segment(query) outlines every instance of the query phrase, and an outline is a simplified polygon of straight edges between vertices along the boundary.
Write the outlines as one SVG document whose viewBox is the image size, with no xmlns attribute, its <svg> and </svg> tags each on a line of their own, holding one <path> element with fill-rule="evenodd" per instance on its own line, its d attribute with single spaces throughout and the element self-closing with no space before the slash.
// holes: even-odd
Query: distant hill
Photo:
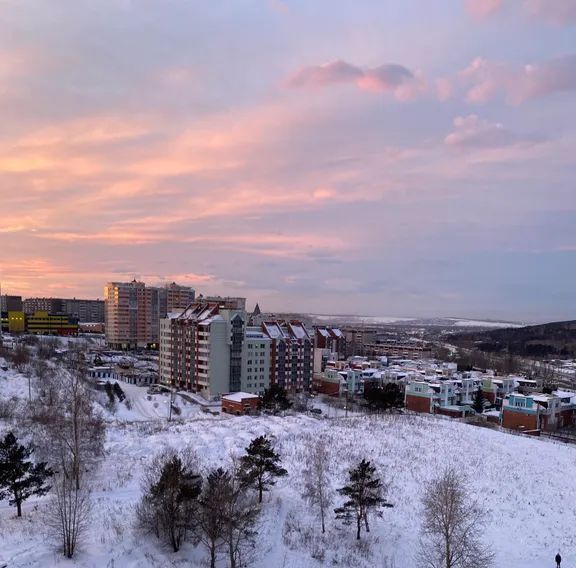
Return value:
<svg viewBox="0 0 576 568">
<path fill-rule="evenodd" d="M 576 321 L 564 321 L 523 327 L 519 328 L 497 329 L 486 331 L 465 332 L 453 335 L 451 339 L 454 344 L 466 347 L 475 347 L 483 351 L 492 353 L 507 352 L 517 355 L 532 357 L 576 357 Z"/>
</svg>

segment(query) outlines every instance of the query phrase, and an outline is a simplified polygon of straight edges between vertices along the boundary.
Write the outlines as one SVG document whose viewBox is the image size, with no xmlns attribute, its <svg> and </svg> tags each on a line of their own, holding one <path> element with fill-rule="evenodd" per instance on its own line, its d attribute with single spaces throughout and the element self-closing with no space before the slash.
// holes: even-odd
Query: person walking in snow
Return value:
<svg viewBox="0 0 576 568">
<path fill-rule="evenodd" d="M 555 557 L 556 565 L 557 568 L 561 568 L 561 557 L 560 552 L 558 552 Z"/>
</svg>

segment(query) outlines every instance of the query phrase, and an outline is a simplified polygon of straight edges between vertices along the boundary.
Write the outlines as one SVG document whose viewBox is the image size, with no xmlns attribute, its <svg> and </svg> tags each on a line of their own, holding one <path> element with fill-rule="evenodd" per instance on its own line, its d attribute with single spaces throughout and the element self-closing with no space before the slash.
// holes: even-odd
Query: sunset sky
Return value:
<svg viewBox="0 0 576 568">
<path fill-rule="evenodd" d="M 264 309 L 400 316 L 454 316 L 532 321 L 576 319 L 576 0 L 0 0 L 0 277 L 3 292 L 28 296 L 101 297 L 105 281 L 139 278 L 151 283 L 175 280 L 205 293 L 244 296 Z"/>
</svg>

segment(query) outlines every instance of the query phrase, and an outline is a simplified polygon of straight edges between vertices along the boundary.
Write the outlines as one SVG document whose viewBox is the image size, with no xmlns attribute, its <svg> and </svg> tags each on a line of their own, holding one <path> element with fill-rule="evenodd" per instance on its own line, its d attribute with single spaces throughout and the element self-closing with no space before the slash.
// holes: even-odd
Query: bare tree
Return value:
<svg viewBox="0 0 576 568">
<path fill-rule="evenodd" d="M 225 543 L 224 538 L 226 533 L 228 498 L 232 481 L 230 473 L 222 468 L 217 468 L 208 474 L 199 503 L 200 507 L 199 514 L 200 539 L 208 548 L 210 555 L 210 564 L 211 568 L 215 568 L 217 552 Z"/>
<path fill-rule="evenodd" d="M 325 515 L 332 501 L 333 496 L 330 487 L 330 475 L 333 469 L 329 450 L 325 438 L 319 438 L 308 445 L 307 465 L 303 471 L 304 481 L 304 489 L 303 496 L 312 506 L 317 507 L 320 515 L 322 533 L 325 533 Z"/>
<path fill-rule="evenodd" d="M 250 549 L 254 547 L 254 541 L 256 534 L 256 524 L 260 510 L 256 497 L 250 490 L 244 476 L 243 467 L 239 461 L 233 457 L 233 462 L 228 487 L 224 489 L 223 496 L 225 503 L 225 526 L 224 537 L 227 547 L 230 568 L 236 568 L 242 565 L 242 555 L 246 555 Z"/>
<path fill-rule="evenodd" d="M 81 479 L 77 480 L 64 471 L 59 474 L 54 485 L 54 496 L 49 510 L 47 523 L 52 535 L 58 539 L 61 544 L 63 554 L 68 558 L 72 558 L 76 549 L 89 529 L 92 510 L 92 504 L 91 495 Z"/>
<path fill-rule="evenodd" d="M 555 367 L 551 364 L 543 361 L 533 361 L 528 371 L 529 377 L 537 381 L 538 381 L 538 387 L 544 392 L 552 392 L 557 386 L 557 376 Z"/>
<path fill-rule="evenodd" d="M 13 355 L 13 363 L 15 368 L 20 372 L 22 372 L 29 361 L 29 354 L 27 349 L 25 345 L 21 343 L 19 343 L 14 350 Z"/>
<path fill-rule="evenodd" d="M 420 551 L 418 555 L 419 565 L 423 568 L 486 568 L 493 565 L 493 555 L 481 541 L 481 533 L 486 521 L 486 513 L 468 497 L 464 480 L 453 467 L 449 467 L 433 482 L 428 487 L 423 497 L 424 517 Z"/>
<path fill-rule="evenodd" d="M 92 397 L 84 378 L 80 372 L 71 372 L 62 376 L 60 381 L 58 401 L 54 407 L 53 412 L 46 422 L 45 426 L 48 444 L 61 469 L 75 479 L 77 488 L 80 488 L 80 477 L 90 460 L 102 453 L 104 440 L 105 430 L 103 419 L 95 412 Z"/>
</svg>

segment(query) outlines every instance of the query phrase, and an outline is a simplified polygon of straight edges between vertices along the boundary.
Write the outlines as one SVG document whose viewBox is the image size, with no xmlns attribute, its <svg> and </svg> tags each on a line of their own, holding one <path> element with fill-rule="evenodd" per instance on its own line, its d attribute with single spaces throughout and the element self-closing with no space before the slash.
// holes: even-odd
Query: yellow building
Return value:
<svg viewBox="0 0 576 568">
<path fill-rule="evenodd" d="M 1 322 L 2 331 L 15 334 L 22 333 L 25 331 L 25 324 L 26 322 L 24 312 L 20 311 L 11 311 L 2 313 Z"/>
<path fill-rule="evenodd" d="M 52 335 L 77 335 L 78 331 L 78 322 L 73 318 L 64 314 L 50 314 L 46 311 L 37 311 L 32 315 L 28 315 L 26 323 L 26 331 L 31 334 Z"/>
</svg>

